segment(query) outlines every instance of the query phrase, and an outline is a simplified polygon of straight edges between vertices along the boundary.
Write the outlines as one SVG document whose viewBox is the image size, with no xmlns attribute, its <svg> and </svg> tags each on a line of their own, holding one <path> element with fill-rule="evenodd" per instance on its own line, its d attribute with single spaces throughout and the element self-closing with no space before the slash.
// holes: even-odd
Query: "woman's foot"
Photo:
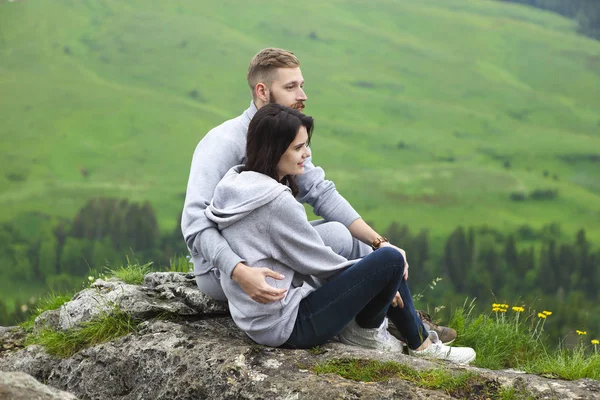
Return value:
<svg viewBox="0 0 600 400">
<path fill-rule="evenodd" d="M 387 328 L 387 319 L 386 317 L 379 328 L 374 328 L 370 329 L 366 328 L 361 328 L 354 319 L 350 322 L 338 336 L 341 342 L 347 344 L 361 347 L 374 349 L 391 352 L 403 352 L 403 343 L 388 333 Z"/>
<path fill-rule="evenodd" d="M 453 342 L 457 338 L 457 333 L 454 329 L 440 325 L 436 324 L 432 319 L 430 315 L 421 310 L 417 310 L 417 313 L 422 321 L 425 327 L 429 331 L 435 331 L 442 343 L 447 345 Z"/>
<path fill-rule="evenodd" d="M 452 347 L 445 345 L 440 341 L 436 332 L 434 331 L 429 331 L 429 336 L 417 350 L 409 350 L 409 354 L 413 356 L 446 360 L 459 364 L 468 364 L 476 359 L 476 353 L 472 348 L 466 347 Z"/>
</svg>

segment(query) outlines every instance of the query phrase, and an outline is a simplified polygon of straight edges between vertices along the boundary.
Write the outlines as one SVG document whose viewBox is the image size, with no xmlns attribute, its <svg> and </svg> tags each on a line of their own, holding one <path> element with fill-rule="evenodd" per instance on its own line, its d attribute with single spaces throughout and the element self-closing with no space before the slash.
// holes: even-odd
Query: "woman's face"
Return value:
<svg viewBox="0 0 600 400">
<path fill-rule="evenodd" d="M 307 146 L 308 136 L 306 128 L 301 125 L 294 139 L 288 147 L 284 154 L 281 157 L 276 167 L 276 171 L 279 177 L 279 181 L 287 175 L 300 175 L 304 173 L 304 162 L 310 155 L 310 151 Z"/>
</svg>

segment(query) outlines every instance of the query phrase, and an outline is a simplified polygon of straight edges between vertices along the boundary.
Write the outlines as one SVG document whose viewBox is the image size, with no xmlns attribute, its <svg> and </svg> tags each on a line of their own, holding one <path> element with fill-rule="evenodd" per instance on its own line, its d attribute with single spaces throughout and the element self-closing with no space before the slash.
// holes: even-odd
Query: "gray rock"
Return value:
<svg viewBox="0 0 600 400">
<path fill-rule="evenodd" d="M 19 326 L 15 326 L 7 327 L 0 326 L 0 355 L 4 352 L 18 349 L 23 347 L 26 335 L 25 330 Z"/>
<path fill-rule="evenodd" d="M 19 371 L 24 372 L 32 376 L 39 381 L 46 382 L 52 371 L 60 361 L 60 360 L 48 355 L 41 346 L 35 345 L 30 345 L 24 349 L 17 351 L 3 354 L 0 358 L 0 371 Z"/>
<path fill-rule="evenodd" d="M 137 332 L 114 341 L 83 350 L 68 359 L 57 360 L 44 355 L 43 349 L 33 346 L 0 359 L 0 369 L 10 368 L 19 370 L 29 363 L 28 372 L 35 376 L 45 375 L 47 384 L 75 394 L 83 399 L 122 400 L 145 399 L 174 399 L 183 400 L 204 398 L 235 399 L 393 399 L 450 399 L 445 392 L 422 389 L 406 381 L 394 378 L 381 383 L 363 383 L 345 379 L 333 374 L 318 375 L 311 371 L 316 363 L 337 359 L 393 360 L 419 370 L 444 367 L 456 372 L 471 371 L 481 376 L 484 383 L 520 388 L 525 387 L 538 399 L 594 399 L 600 392 L 600 381 L 582 380 L 573 382 L 556 380 L 520 373 L 496 371 L 460 366 L 352 347 L 334 342 L 326 344 L 318 354 L 305 350 L 277 349 L 256 345 L 237 329 L 229 317 L 215 317 L 206 319 L 192 319 L 173 321 L 156 320 L 143 322 Z M 33 363 L 38 369 L 49 368 L 50 372 L 32 373 Z M 39 361 L 45 358 L 48 364 L 44 365 Z"/>
<path fill-rule="evenodd" d="M 56 320 L 64 330 L 103 312 L 110 312 L 116 305 L 137 318 L 146 319 L 135 332 L 113 341 L 85 349 L 66 359 L 51 357 L 39 345 L 0 353 L 0 370 L 26 372 L 42 382 L 77 395 L 82 399 L 123 400 L 146 399 L 294 399 L 450 399 L 450 395 L 443 391 L 427 390 L 397 378 L 377 383 L 363 383 L 345 379 L 335 374 L 316 375 L 313 368 L 317 363 L 348 358 L 398 362 L 419 370 L 444 367 L 453 373 L 470 370 L 479 376 L 478 381 L 455 396 L 474 399 L 477 395 L 486 395 L 481 388 L 498 389 L 499 385 L 527 389 L 537 399 L 595 399 L 600 393 L 600 382 L 591 380 L 563 381 L 526 374 L 521 371 L 495 371 L 428 361 L 401 355 L 356 348 L 333 342 L 324 345 L 319 353 L 303 350 L 275 349 L 257 345 L 238 329 L 226 313 L 226 305 L 208 299 L 196 290 L 193 276 L 174 273 L 156 273 L 146 276 L 145 286 L 128 285 L 117 281 L 97 281 L 92 288 L 84 290 L 58 311 L 58 316 L 47 316 L 40 324 Z M 153 319 L 157 314 L 178 316 L 173 320 Z"/>
<path fill-rule="evenodd" d="M 70 301 L 61 306 L 58 310 L 48 311 L 40 315 L 35 322 L 35 329 L 48 328 L 62 330 L 70 329 L 103 313 L 109 313 L 117 307 L 134 318 L 142 320 L 148 319 L 161 315 L 193 316 L 208 315 L 220 315 L 228 312 L 227 303 L 213 300 L 199 291 L 192 276 L 180 273 L 151 273 L 146 276 L 145 280 L 146 286 L 130 285 L 113 279 L 105 281 L 100 279 L 93 283 L 91 287 L 80 292 Z"/>
<path fill-rule="evenodd" d="M 36 318 L 34 322 L 34 333 L 39 333 L 46 329 L 57 329 L 59 325 L 60 315 L 60 308 L 55 310 L 49 310 L 45 311 Z"/>
<path fill-rule="evenodd" d="M 40 383 L 28 374 L 21 372 L 4 372 L 0 371 L 0 399 L 7 400 L 78 400 L 75 396 L 66 392 L 44 385 Z"/>
</svg>

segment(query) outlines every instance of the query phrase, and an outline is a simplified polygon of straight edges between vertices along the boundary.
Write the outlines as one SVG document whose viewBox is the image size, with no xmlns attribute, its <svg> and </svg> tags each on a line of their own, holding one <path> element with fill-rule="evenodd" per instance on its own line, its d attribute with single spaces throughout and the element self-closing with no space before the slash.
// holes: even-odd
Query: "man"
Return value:
<svg viewBox="0 0 600 400">
<path fill-rule="evenodd" d="M 279 289 L 268 284 L 266 278 L 279 280 L 284 278 L 274 271 L 258 266 L 249 266 L 234 252 L 213 223 L 203 213 L 210 203 L 217 184 L 231 167 L 244 163 L 247 131 L 250 121 L 258 109 L 269 103 L 276 103 L 303 111 L 307 97 L 303 89 L 304 83 L 299 61 L 293 53 L 282 49 L 267 48 L 255 55 L 251 61 L 247 76 L 252 95 L 252 100 L 248 109 L 237 118 L 227 121 L 210 131 L 199 143 L 194 153 L 187 189 L 181 224 L 183 235 L 191 255 L 198 286 L 202 292 L 217 300 L 227 300 L 219 283 L 220 274 L 227 274 L 239 285 L 246 294 L 259 303 L 267 303 L 280 300 L 285 296 L 286 289 Z M 315 167 L 310 158 L 305 163 L 305 173 L 297 178 L 299 188 L 298 201 L 310 204 L 316 214 L 324 219 L 313 223 L 313 225 L 325 243 L 339 254 L 349 259 L 359 258 L 382 246 L 393 246 L 406 258 L 405 251 L 392 245 L 367 224 L 353 208 L 337 191 L 333 182 L 326 180 L 324 172 L 320 167 Z M 441 340 L 446 343 L 455 339 L 456 333 L 448 328 L 438 327 L 426 320 L 430 328 L 437 330 Z M 397 295 L 394 301 L 395 306 L 403 306 L 401 297 Z M 408 263 L 404 277 L 408 279 Z"/>
</svg>

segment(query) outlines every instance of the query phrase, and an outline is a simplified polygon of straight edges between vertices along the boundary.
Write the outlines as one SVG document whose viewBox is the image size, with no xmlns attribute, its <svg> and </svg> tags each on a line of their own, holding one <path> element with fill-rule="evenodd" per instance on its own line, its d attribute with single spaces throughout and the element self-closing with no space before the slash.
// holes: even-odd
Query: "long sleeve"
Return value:
<svg viewBox="0 0 600 400">
<path fill-rule="evenodd" d="M 230 246 L 218 230 L 215 224 L 207 218 L 204 211 L 208 206 L 214 194 L 215 187 L 228 170 L 233 166 L 240 164 L 243 159 L 245 149 L 243 145 L 235 141 L 235 136 L 224 134 L 223 130 L 217 131 L 213 130 L 200 141 L 193 155 L 182 218 L 181 227 L 184 238 L 192 256 L 201 255 L 212 266 L 216 267 L 223 273 L 230 276 L 236 264 L 244 260 L 232 251 Z"/>
<path fill-rule="evenodd" d="M 297 176 L 296 181 L 299 188 L 298 201 L 310 204 L 314 209 L 315 214 L 329 221 L 336 221 L 341 223 L 348 227 L 360 216 L 349 203 L 337 190 L 333 182 L 325 179 L 325 174 L 323 169 L 315 166 L 312 162 L 312 157 L 305 162 L 305 170 L 304 174 Z"/>
<path fill-rule="evenodd" d="M 272 208 L 273 212 L 269 222 L 269 240 L 272 257 L 300 274 L 315 276 L 319 278 L 327 278 L 339 270 L 344 268 L 352 263 L 336 253 L 329 247 L 325 245 L 317 232 L 309 223 L 303 206 L 296 201 L 290 193 L 284 193 L 274 202 Z"/>
</svg>

